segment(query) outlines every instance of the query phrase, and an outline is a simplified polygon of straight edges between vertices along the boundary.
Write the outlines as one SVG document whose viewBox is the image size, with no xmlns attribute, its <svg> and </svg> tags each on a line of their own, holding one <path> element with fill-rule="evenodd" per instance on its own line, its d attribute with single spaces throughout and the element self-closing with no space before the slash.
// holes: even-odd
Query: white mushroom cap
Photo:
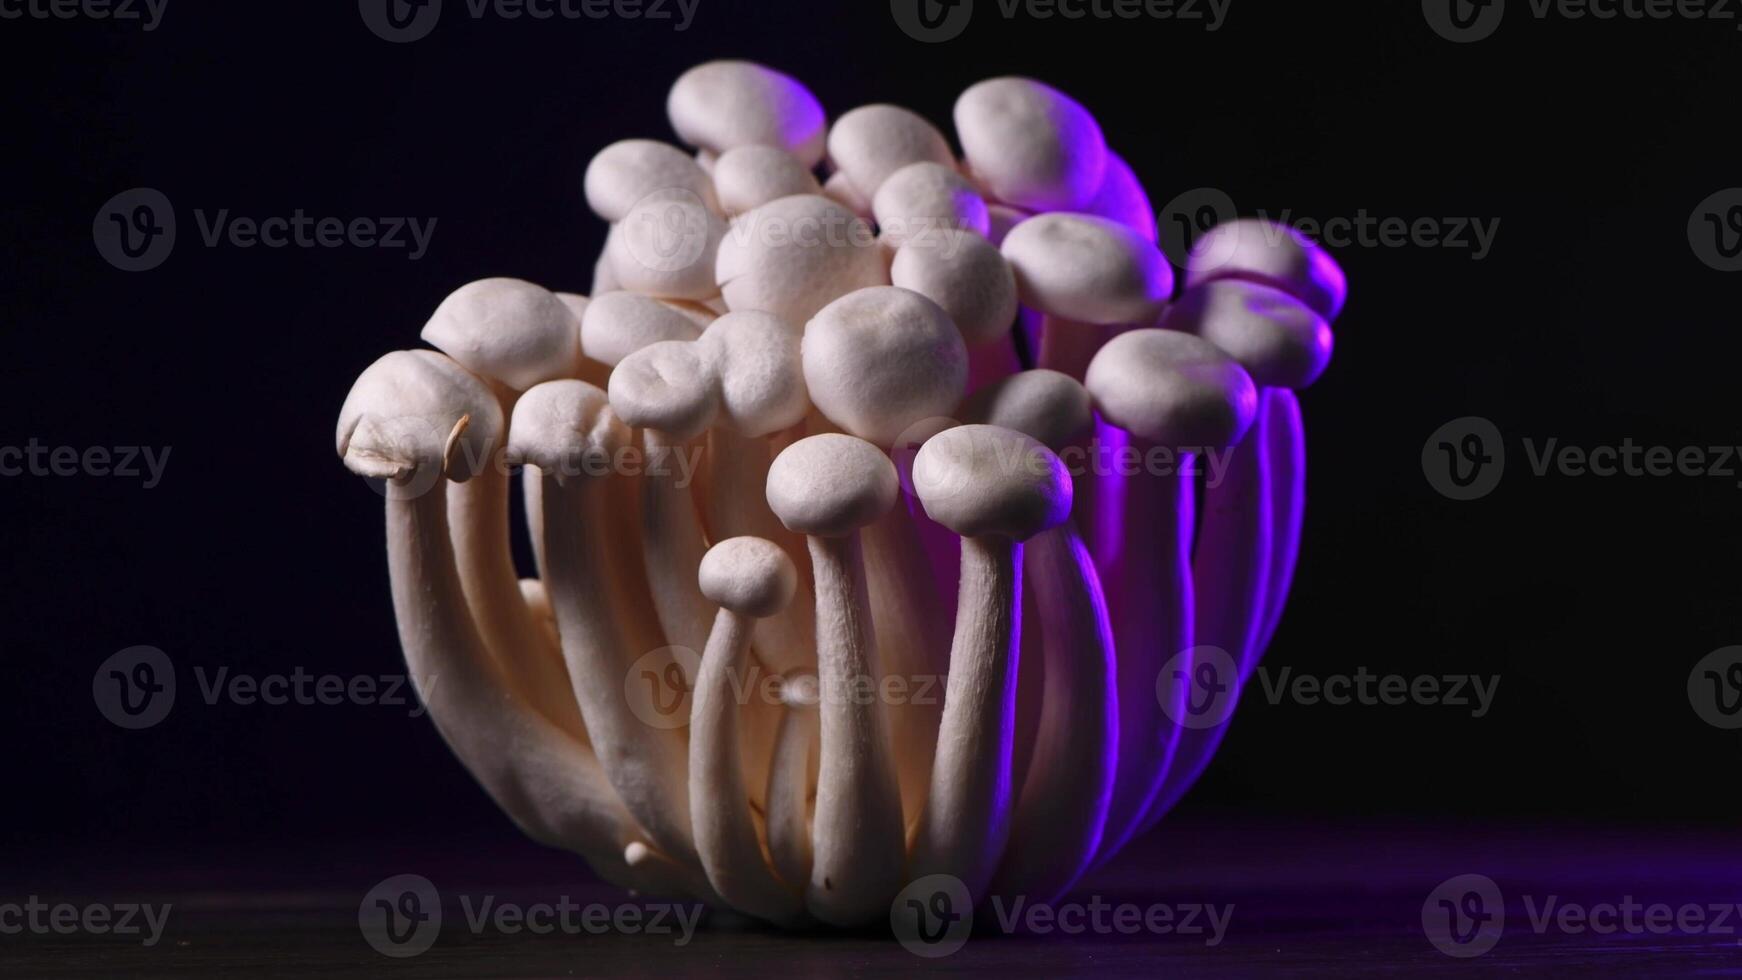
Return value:
<svg viewBox="0 0 1742 980">
<path fill-rule="evenodd" d="M 898 170 L 916 162 L 932 162 L 955 169 L 955 158 L 944 136 L 929 120 L 907 109 L 887 104 L 875 104 L 856 108 L 843 115 L 835 122 L 828 135 L 828 158 L 851 185 L 867 195 L 875 195 L 885 181 Z"/>
<path fill-rule="evenodd" d="M 703 355 L 713 360 L 719 378 L 723 421 L 738 433 L 757 438 L 795 426 L 804 420 L 811 407 L 804 376 L 799 329 L 771 314 L 758 311 L 731 312 L 711 324 L 698 343 Z"/>
<path fill-rule="evenodd" d="M 1347 297 L 1347 279 L 1337 263 L 1324 249 L 1291 227 L 1249 217 L 1219 225 L 1198 238 L 1187 260 L 1186 283 L 1188 287 L 1216 279 L 1248 279 L 1278 288 L 1295 296 L 1328 321 L 1335 321 Z"/>
<path fill-rule="evenodd" d="M 869 224 L 835 202 L 821 196 L 801 195 L 777 200 L 738 217 L 719 249 L 716 277 L 730 310 L 760 309 L 794 323 L 804 323 L 835 298 L 859 288 L 887 284 L 885 261 Z"/>
<path fill-rule="evenodd" d="M 612 272 L 624 288 L 656 297 L 699 300 L 718 295 L 712 271 L 725 229 L 724 220 L 700 197 L 683 189 L 657 190 L 637 201 L 623 220 L 614 226 L 606 244 Z"/>
<path fill-rule="evenodd" d="M 720 156 L 713 171 L 714 185 L 724 212 L 729 216 L 744 213 L 783 197 L 821 194 L 821 188 L 814 174 L 791 154 L 776 148 L 756 145 L 736 147 Z"/>
<path fill-rule="evenodd" d="M 811 536 L 832 537 L 844 536 L 878 520 L 895 505 L 899 488 L 895 466 L 880 449 L 860 439 L 836 432 L 799 439 L 780 453 L 771 464 L 766 487 L 767 501 L 772 511 L 790 531 Z"/>
<path fill-rule="evenodd" d="M 881 446 L 889 446 L 906 429 L 920 419 L 949 414 L 960 402 L 967 382 L 967 352 L 960 333 L 941 307 L 918 293 L 894 287 L 873 287 L 848 294 L 821 310 L 806 326 L 802 347 L 804 374 L 813 404 L 837 427 Z"/>
<path fill-rule="evenodd" d="M 1004 77 L 980 82 L 963 92 L 954 107 L 954 120 L 966 161 L 975 175 L 998 200 L 1033 210 L 1073 210 L 1090 201 L 1101 186 L 1108 151 L 1099 125 L 1084 107 L 1058 90 L 1030 78 Z"/>
<path fill-rule="evenodd" d="M 763 538 L 745 536 L 727 539 L 713 546 L 702 558 L 698 573 L 701 592 L 709 600 L 737 614 L 760 619 L 776 615 L 785 609 L 795 595 L 797 584 L 797 573 L 793 561 L 778 545 Z"/>
<path fill-rule="evenodd" d="M 993 425 L 1023 433 L 1056 452 L 1088 428 L 1093 419 L 1091 400 L 1086 388 L 1070 375 L 1046 369 L 1034 369 L 1013 374 L 979 390 L 964 405 L 962 413 L 966 422 Z"/>
<path fill-rule="evenodd" d="M 615 366 L 632 353 L 654 343 L 665 341 L 693 341 L 704 332 L 692 316 L 656 299 L 631 292 L 614 292 L 598 296 L 589 303 L 581 319 L 580 344 L 587 357 L 609 366 Z"/>
<path fill-rule="evenodd" d="M 1202 338 L 1172 330 L 1144 329 L 1124 333 L 1104 345 L 1089 366 L 1085 382 L 1095 406 L 1107 420 L 1150 442 L 1183 448 L 1206 449 L 1237 444 L 1252 423 L 1257 407 L 1257 390 L 1250 376 L 1230 357 Z"/>
<path fill-rule="evenodd" d="M 511 278 L 490 278 L 467 284 L 445 298 L 422 331 L 422 338 L 471 371 L 497 380 L 520 391 L 546 380 L 571 376 L 579 363 L 579 328 L 572 311 L 555 294 L 530 282 Z"/>
<path fill-rule="evenodd" d="M 892 285 L 924 295 L 939 305 L 954 322 L 968 347 L 974 348 L 1008 339 L 1018 310 L 1016 282 L 1013 271 L 999 250 L 984 238 L 969 231 L 946 230 L 928 239 L 906 243 L 896 252 L 891 269 Z"/>
<path fill-rule="evenodd" d="M 596 214 L 608 222 L 617 222 L 627 218 L 637 203 L 652 193 L 663 190 L 679 190 L 694 195 L 710 207 L 718 208 L 713 182 L 695 159 L 677 147 L 655 140 L 631 139 L 611 144 L 593 158 L 585 172 L 584 185 L 587 202 Z"/>
<path fill-rule="evenodd" d="M 687 144 L 719 154 L 746 144 L 771 146 L 791 152 L 807 167 L 816 165 L 823 157 L 826 119 L 819 101 L 799 82 L 790 76 L 749 61 L 721 60 L 702 64 L 685 72 L 674 84 L 667 101 L 668 116 L 675 131 Z"/>
<path fill-rule="evenodd" d="M 867 220 L 872 217 L 872 203 L 869 197 L 853 186 L 844 173 L 836 172 L 825 180 L 821 193 L 856 215 Z"/>
<path fill-rule="evenodd" d="M 679 441 L 691 439 L 708 429 L 719 409 L 719 379 L 711 361 L 704 357 L 696 344 L 678 341 L 666 341 L 647 346 L 625 358 L 611 374 L 608 385 L 609 402 L 620 418 L 631 427 L 653 429 Z"/>
<path fill-rule="evenodd" d="M 872 210 L 884 241 L 893 246 L 933 236 L 944 230 L 967 230 L 983 236 L 989 232 L 989 220 L 986 202 L 968 180 L 952 167 L 931 162 L 909 164 L 888 177 L 874 194 Z"/>
<path fill-rule="evenodd" d="M 483 380 L 440 353 L 424 349 L 388 353 L 366 368 L 354 384 L 341 409 L 336 436 L 337 451 L 348 468 L 360 475 L 406 483 L 442 475 L 462 483 L 491 463 L 491 454 L 502 444 L 505 422 L 499 400 Z"/>
<path fill-rule="evenodd" d="M 1083 212 L 1116 221 L 1132 229 L 1150 242 L 1157 242 L 1158 234 L 1156 211 L 1135 173 L 1122 157 L 1109 151 L 1101 186 L 1094 197 L 1081 208 Z"/>
<path fill-rule="evenodd" d="M 1260 386 L 1298 389 L 1310 386 L 1324 371 L 1331 357 L 1334 340 L 1329 324 L 1303 302 L 1277 288 L 1242 280 L 1214 280 L 1186 290 L 1169 308 L 1159 324 L 1163 329 L 1180 330 L 1203 337 L 1238 361 Z"/>
<path fill-rule="evenodd" d="M 508 458 L 513 463 L 534 465 L 560 482 L 584 474 L 609 472 L 619 450 L 629 444 L 633 434 L 611 408 L 606 392 L 586 382 L 569 379 L 544 383 L 528 390 L 515 404 L 509 429 Z"/>
<path fill-rule="evenodd" d="M 1089 324 L 1154 323 L 1173 288 L 1173 271 L 1155 245 L 1123 224 L 1084 214 L 1050 213 L 1034 217 L 1013 228 L 1003 242 L 1002 252 L 1014 268 L 1021 303 L 1044 312 Z"/>
<path fill-rule="evenodd" d="M 965 425 L 942 431 L 920 449 L 914 464 L 914 485 L 928 516 L 966 538 L 997 536 L 1023 541 L 1044 530 L 1058 526 L 1069 516 L 1073 497 L 1072 481 L 1062 461 L 1037 440 L 1012 430 L 990 425 Z"/>
</svg>

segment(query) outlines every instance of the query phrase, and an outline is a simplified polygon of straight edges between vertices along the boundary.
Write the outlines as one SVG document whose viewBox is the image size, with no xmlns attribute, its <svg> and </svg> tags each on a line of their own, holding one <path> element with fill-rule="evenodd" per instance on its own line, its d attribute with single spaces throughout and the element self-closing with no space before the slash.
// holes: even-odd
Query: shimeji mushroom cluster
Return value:
<svg viewBox="0 0 1742 980">
<path fill-rule="evenodd" d="M 607 146 L 585 171 L 586 201 L 611 227 L 589 298 L 506 278 L 472 282 L 441 303 L 421 335 L 434 348 L 389 353 L 362 373 L 341 412 L 337 448 L 350 470 L 385 481 L 392 592 L 405 656 L 442 736 L 500 806 L 533 838 L 579 853 L 604 877 L 631 890 L 686 895 L 782 925 L 857 926 L 883 917 L 906 882 L 948 873 L 977 900 L 1001 893 L 1049 902 L 1165 814 L 1207 763 L 1224 727 L 1198 718 L 1205 693 L 1251 670 L 1277 626 L 1295 564 L 1303 505 L 1304 437 L 1295 394 L 1325 370 L 1346 285 L 1328 255 L 1287 228 L 1236 220 L 1200 237 L 1177 293 L 1145 192 L 1084 107 L 1048 85 L 1015 76 L 976 83 L 954 105 L 961 158 L 932 123 L 895 105 L 862 106 L 827 125 L 820 103 L 796 80 L 753 63 L 721 61 L 691 69 L 670 91 L 669 120 L 688 149 L 644 139 Z M 522 580 L 510 550 L 511 473 L 520 470 L 538 575 Z M 1217 481 L 1198 481 L 1192 459 L 1207 452 L 1222 462 Z"/>
</svg>

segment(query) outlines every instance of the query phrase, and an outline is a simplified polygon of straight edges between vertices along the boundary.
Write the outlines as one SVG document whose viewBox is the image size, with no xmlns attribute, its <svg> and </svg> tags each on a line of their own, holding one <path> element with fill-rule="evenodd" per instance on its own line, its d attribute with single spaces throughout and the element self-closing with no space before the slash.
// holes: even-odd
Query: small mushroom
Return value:
<svg viewBox="0 0 1742 980">
<path fill-rule="evenodd" d="M 966 382 L 967 358 L 962 336 L 943 309 L 917 292 L 881 285 L 851 292 L 819 311 L 806 327 L 803 343 L 804 374 L 813 403 L 822 414 L 845 431 L 886 447 L 911 425 L 927 417 L 947 415 L 960 403 Z"/>
<path fill-rule="evenodd" d="M 1239 666 L 1242 681 L 1261 658 L 1297 555 L 1304 473 L 1304 448 L 1297 441 L 1302 435 L 1293 389 L 1309 386 L 1321 375 L 1330 359 L 1334 340 L 1329 325 L 1303 302 L 1278 289 L 1251 280 L 1212 280 L 1186 290 L 1162 320 L 1162 327 L 1201 335 L 1238 362 L 1260 387 L 1261 402 L 1251 434 L 1233 449 L 1221 483 L 1206 488 L 1193 572 L 1198 588 L 1197 643 L 1226 650 Z M 1219 746 L 1227 726 L 1190 729 L 1183 736 L 1176 762 L 1152 808 L 1150 819 L 1155 820 L 1183 796 Z M 1276 430 L 1268 422 L 1278 412 Z"/>
<path fill-rule="evenodd" d="M 1171 268 L 1154 244 L 1124 224 L 1090 215 L 1054 213 L 1035 216 L 1011 229 L 1000 249 L 1013 266 L 1022 303 L 1053 316 L 1094 324 L 1153 324 L 1174 286 Z"/>
<path fill-rule="evenodd" d="M 1035 80 L 1007 76 L 976 83 L 960 96 L 953 110 L 956 129 L 968 167 L 998 200 L 1034 211 L 1075 210 L 1090 201 L 1101 186 L 1108 152 L 1100 126 L 1085 108 L 1060 91 Z"/>
<path fill-rule="evenodd" d="M 1033 438 L 997 426 L 967 425 L 945 430 L 926 442 L 914 460 L 914 484 L 928 516 L 962 536 L 962 564 L 955 633 L 933 777 L 911 862 L 914 877 L 948 873 L 963 881 L 971 896 L 980 897 L 1005 850 L 1014 802 L 1011 773 L 1021 632 L 1023 542 L 1069 518 L 1072 486 L 1061 460 Z"/>
<path fill-rule="evenodd" d="M 875 104 L 856 108 L 842 115 L 830 129 L 828 137 L 828 158 L 845 181 L 868 197 L 874 196 L 890 176 L 910 164 L 928 162 L 955 168 L 954 156 L 942 133 L 926 119 L 907 109 L 887 104 Z"/>
<path fill-rule="evenodd" d="M 719 249 L 715 276 L 730 310 L 763 310 L 793 323 L 805 323 L 832 300 L 859 288 L 888 284 L 882 252 L 867 222 L 825 196 L 801 195 L 776 200 L 736 218 Z"/>
<path fill-rule="evenodd" d="M 975 391 L 1021 370 L 1011 336 L 1018 309 L 1014 274 L 999 250 L 977 233 L 949 228 L 923 240 L 908 242 L 896 251 L 891 268 L 891 282 L 897 287 L 912 290 L 936 302 L 955 323 L 968 350 L 969 368 L 967 391 Z"/>
<path fill-rule="evenodd" d="M 359 377 L 339 415 L 338 450 L 347 467 L 361 475 L 387 480 L 387 549 L 395 611 L 409 674 L 442 737 L 502 809 L 535 840 L 577 851 L 607 879 L 628 887 L 646 887 L 650 879 L 622 861 L 623 848 L 640 839 L 641 832 L 586 747 L 535 711 L 508 685 L 483 643 L 463 592 L 448 529 L 446 482 L 471 478 L 471 471 L 451 465 L 467 452 L 484 459 L 502 440 L 504 423 L 499 403 L 485 383 L 442 355 L 427 350 L 386 354 Z M 500 752 L 503 743 L 517 746 L 515 753 Z"/>
<path fill-rule="evenodd" d="M 819 771 L 813 833 L 814 860 L 806 892 L 806 906 L 819 920 L 841 926 L 860 926 L 884 916 L 901 882 L 905 838 L 896 772 L 883 704 L 864 690 L 879 676 L 875 662 L 876 638 L 858 532 L 892 509 L 899 491 L 894 465 L 874 445 L 844 434 L 821 434 L 796 441 L 776 458 L 768 474 L 767 497 L 772 510 L 791 531 L 806 534 L 815 576 L 819 678 L 821 693 Z"/>
<path fill-rule="evenodd" d="M 576 697 L 606 777 L 657 848 L 688 868 L 700 867 L 689 822 L 686 748 L 681 730 L 655 728 L 636 717 L 621 694 L 625 675 L 641 652 L 630 641 L 608 585 L 618 562 L 611 548 L 608 477 L 603 477 L 633 435 L 611 408 L 605 392 L 576 379 L 545 383 L 528 391 L 515 408 L 508 442 L 511 459 L 539 466 L 544 484 L 542 495 L 548 591 Z"/>
<path fill-rule="evenodd" d="M 820 103 L 798 80 L 759 64 L 737 60 L 716 60 L 689 69 L 674 84 L 667 101 L 667 114 L 676 133 L 688 144 L 718 155 L 744 145 L 773 146 L 795 155 L 807 168 L 817 165 L 824 153 L 826 120 Z"/>
<path fill-rule="evenodd" d="M 584 177 L 585 194 L 589 207 L 605 221 L 615 223 L 629 218 L 637 203 L 656 191 L 679 190 L 689 193 L 714 210 L 719 208 L 713 181 L 696 160 L 675 146 L 654 140 L 630 139 L 611 144 L 597 154 L 589 164 Z"/>
<path fill-rule="evenodd" d="M 1234 220 L 1212 228 L 1196 241 L 1187 260 L 1186 285 L 1190 287 L 1218 279 L 1241 279 L 1274 286 L 1305 303 L 1327 321 L 1335 321 L 1347 297 L 1347 281 L 1344 272 L 1328 252 L 1293 227 L 1251 218 Z"/>
<path fill-rule="evenodd" d="M 1074 520 L 1032 537 L 1024 553 L 1025 590 L 1038 617 L 1039 645 L 1044 660 L 1043 691 L 1018 691 L 1018 724 L 1032 724 L 1035 733 L 1029 765 L 1013 764 L 1013 772 L 1024 772 L 1007 853 L 992 886 L 995 893 L 1030 896 L 1033 901 L 1052 901 L 1085 871 L 1098 850 L 1113 787 L 1119 731 L 1115 647 L 1102 584 Z M 971 398 L 963 408 L 967 422 L 995 425 L 1021 432 L 1058 453 L 1092 428 L 1092 410 L 1088 392 L 1078 381 L 1058 372 L 1035 370 L 1019 373 Z M 1026 642 L 1021 685 L 1029 684 Z"/>
<path fill-rule="evenodd" d="M 710 549 L 700 563 L 698 577 L 703 595 L 720 606 L 702 660 L 691 704 L 689 772 L 691 814 L 700 861 L 716 891 L 735 908 L 778 924 L 792 924 L 804 910 L 796 882 L 781 882 L 766 862 L 752 815 L 740 758 L 739 706 L 733 691 L 750 689 L 746 683 L 752 623 L 777 614 L 792 601 L 798 577 L 791 559 L 773 542 L 748 536 L 723 540 Z"/>
<path fill-rule="evenodd" d="M 1257 408 L 1257 391 L 1248 373 L 1205 339 L 1174 331 L 1147 329 L 1128 332 L 1108 342 L 1090 364 L 1085 382 L 1098 412 L 1109 422 L 1125 430 L 1147 466 L 1156 448 L 1172 456 L 1173 470 L 1132 482 L 1124 496 L 1121 522 L 1127 544 L 1113 559 L 1107 575 L 1109 606 L 1119 643 L 1118 698 L 1120 707 L 1119 766 L 1100 856 L 1113 854 L 1137 831 L 1160 787 L 1181 741 L 1180 712 L 1163 712 L 1156 698 L 1157 680 L 1168 660 L 1193 648 L 1194 593 L 1191 564 L 1194 513 L 1189 463 L 1192 455 L 1234 445 L 1248 432 Z"/>
<path fill-rule="evenodd" d="M 989 219 L 986 202 L 971 184 L 952 166 L 930 162 L 909 164 L 888 177 L 873 195 L 872 210 L 885 245 L 898 248 L 909 242 L 924 242 L 950 231 L 968 231 L 983 237 L 989 232 Z"/>
<path fill-rule="evenodd" d="M 715 261 L 726 230 L 723 220 L 703 197 L 679 187 L 656 190 L 639 199 L 607 238 L 607 255 L 616 280 L 627 290 L 665 299 L 704 300 L 720 293 L 714 279 Z"/>
<path fill-rule="evenodd" d="M 588 306 L 580 322 L 580 343 L 588 358 L 609 367 L 614 367 L 631 354 L 651 344 L 663 341 L 688 341 L 697 339 L 704 331 L 694 318 L 672 304 L 633 292 L 618 292 L 596 297 Z"/>
<path fill-rule="evenodd" d="M 692 342 L 666 341 L 647 346 L 625 358 L 612 374 L 608 390 L 611 407 L 624 423 L 641 431 L 641 443 L 647 465 L 641 483 L 642 548 L 652 600 L 667 644 L 696 653 L 704 649 L 712 615 L 694 576 L 706 547 L 697 506 L 683 475 L 681 454 L 691 449 L 712 423 L 719 407 L 719 379 L 713 365 Z"/>
<path fill-rule="evenodd" d="M 584 737 L 584 729 L 560 654 L 516 598 L 519 582 L 508 543 L 510 470 L 498 459 L 468 461 L 476 476 L 450 491 L 449 518 L 462 583 L 481 635 L 512 683 L 543 714 L 565 730 Z M 527 281 L 500 278 L 476 281 L 454 292 L 440 305 L 422 332 L 422 338 L 489 382 L 505 414 L 511 411 L 520 391 L 537 383 L 574 374 L 579 363 L 579 323 L 561 297 Z"/>
<path fill-rule="evenodd" d="M 724 214 L 736 216 L 781 198 L 796 195 L 816 195 L 822 193 L 821 187 L 811 171 L 790 154 L 775 147 L 748 145 L 734 148 L 721 155 L 715 166 L 713 179 Z"/>
</svg>

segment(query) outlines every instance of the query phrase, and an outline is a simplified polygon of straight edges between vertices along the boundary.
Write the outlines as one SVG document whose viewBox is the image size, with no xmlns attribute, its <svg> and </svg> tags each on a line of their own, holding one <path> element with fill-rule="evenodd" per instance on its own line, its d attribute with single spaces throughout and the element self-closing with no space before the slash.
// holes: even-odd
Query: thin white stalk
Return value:
<svg viewBox="0 0 1742 980">
<path fill-rule="evenodd" d="M 796 922 L 804 907 L 798 893 L 777 878 L 767 863 L 752 815 L 739 750 L 739 704 L 734 698 L 734 675 L 742 677 L 749 658 L 752 618 L 723 607 L 719 610 L 698 675 L 691 708 L 689 778 L 691 813 L 698 853 L 711 884 L 730 905 L 748 914 L 782 925 Z"/>
<path fill-rule="evenodd" d="M 784 711 L 778 731 L 767 793 L 766 828 L 769 851 L 779 875 L 787 882 L 801 883 L 809 880 L 813 861 L 811 818 L 816 782 L 818 756 L 819 722 L 815 696 L 815 677 L 807 677 L 809 701 L 792 696 L 789 689 L 796 682 L 789 676 L 783 685 Z"/>
<path fill-rule="evenodd" d="M 609 780 L 656 847 L 685 867 L 699 866 L 689 821 L 687 751 L 682 730 L 658 728 L 635 716 L 624 697 L 624 680 L 634 660 L 647 651 L 628 646 L 614 614 L 608 585 L 615 556 L 608 553 L 608 538 L 602 533 L 611 517 L 598 503 L 604 481 L 582 477 L 568 479 L 567 485 L 546 476 L 542 496 L 549 568 L 547 585 L 575 692 L 591 739 Z"/>
<path fill-rule="evenodd" d="M 696 572 L 707 546 L 695 501 L 684 478 L 685 461 L 698 458 L 699 442 L 673 440 L 650 428 L 641 430 L 647 470 L 642 480 L 642 538 L 649 590 L 667 644 L 685 649 L 698 656 L 705 647 L 711 626 L 712 610 L 697 586 Z"/>
<path fill-rule="evenodd" d="M 1260 417 L 1261 437 L 1269 458 L 1272 511 L 1272 548 L 1265 614 L 1256 647 L 1259 657 L 1270 645 L 1285 609 L 1299 555 L 1305 502 L 1306 450 L 1304 423 L 1298 398 L 1291 389 L 1271 388 L 1265 391 Z"/>
<path fill-rule="evenodd" d="M 1042 635 L 1047 680 L 1038 728 L 1037 750 L 1021 790 L 1007 854 L 992 888 L 995 893 L 1026 896 L 1030 902 L 1054 902 L 1087 870 L 1098 849 L 1112 796 L 1118 751 L 1119 709 L 1113 634 L 1100 581 L 1086 547 L 1072 524 L 1038 534 L 1028 545 L 1024 566 L 1029 594 L 1047 597 L 1038 607 L 1040 629 L 1024 631 Z"/>
<path fill-rule="evenodd" d="M 914 878 L 945 873 L 960 879 L 976 899 L 985 894 L 985 887 L 1004 852 L 1010 830 L 1012 798 L 1010 769 L 1018 674 L 1023 545 L 1006 537 L 963 538 L 961 582 L 947 691 L 931 785 L 911 863 Z"/>
<path fill-rule="evenodd" d="M 840 926 L 860 926 L 888 915 L 888 904 L 901 886 L 905 845 L 900 795 L 887 724 L 879 698 L 864 696 L 864 686 L 879 675 L 873 662 L 876 640 L 858 532 L 843 537 L 808 537 L 816 586 L 820 697 L 820 758 L 814 826 L 814 859 L 806 894 L 806 908 L 821 921 Z"/>
</svg>

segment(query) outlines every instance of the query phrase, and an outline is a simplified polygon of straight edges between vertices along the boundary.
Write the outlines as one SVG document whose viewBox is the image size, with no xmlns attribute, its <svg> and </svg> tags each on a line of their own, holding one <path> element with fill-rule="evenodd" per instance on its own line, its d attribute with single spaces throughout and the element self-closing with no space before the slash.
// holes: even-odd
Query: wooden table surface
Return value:
<svg viewBox="0 0 1742 980">
<path fill-rule="evenodd" d="M 1203 821 L 1163 827 L 1077 887 L 1067 903 L 1232 907 L 1222 941 L 1177 934 L 1006 934 L 994 910 L 979 909 L 971 937 L 952 955 L 923 960 L 903 948 L 885 928 L 860 935 L 782 934 L 721 913 L 707 916 L 687 943 L 675 935 L 558 933 L 538 935 L 468 927 L 465 904 L 608 903 L 635 901 L 594 882 L 570 859 L 506 839 L 452 845 L 399 843 L 378 848 L 242 849 L 29 868 L 29 855 L 18 855 L 0 886 L 0 906 L 36 894 L 45 902 L 171 902 L 169 922 L 157 946 L 118 936 L 0 935 L 0 977 L 494 977 L 617 976 L 786 978 L 907 976 L 920 971 L 951 975 L 1145 977 L 1509 975 L 1650 977 L 1742 975 L 1742 921 L 1697 931 L 1609 933 L 1539 922 L 1546 901 L 1585 908 L 1628 901 L 1709 908 L 1742 900 L 1742 834 L 1696 829 L 1380 825 L 1333 822 L 1284 825 Z M 395 873 L 421 873 L 440 890 L 444 922 L 434 946 L 410 958 L 388 959 L 366 944 L 358 923 L 359 904 L 372 885 Z M 1423 929 L 1423 905 L 1438 884 L 1462 874 L 1486 874 L 1504 893 L 1505 926 L 1494 949 L 1472 959 L 1453 958 L 1433 947 Z"/>
</svg>

